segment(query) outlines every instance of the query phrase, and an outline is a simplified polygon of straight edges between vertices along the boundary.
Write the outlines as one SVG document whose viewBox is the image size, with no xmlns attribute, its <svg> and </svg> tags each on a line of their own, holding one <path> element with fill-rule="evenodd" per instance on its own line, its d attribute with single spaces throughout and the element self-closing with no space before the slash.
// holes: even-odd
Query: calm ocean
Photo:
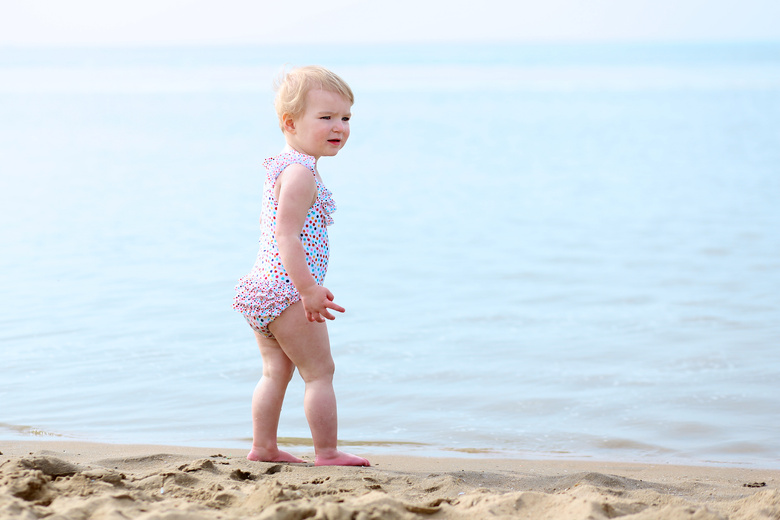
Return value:
<svg viewBox="0 0 780 520">
<path fill-rule="evenodd" d="M 234 283 L 252 266 L 257 247 L 262 161 L 284 145 L 272 108 L 271 81 L 285 63 L 327 65 L 350 82 L 357 95 L 350 142 L 338 157 L 321 159 L 319 169 L 338 205 L 331 233 L 331 267 L 325 283 L 348 312 L 331 324 L 343 444 L 360 453 L 590 459 L 780 467 L 780 45 L 721 45 L 692 46 L 482 46 L 146 49 L 0 49 L 0 442 L 34 438 L 233 447 L 250 446 L 249 400 L 262 368 L 251 330 L 231 307 Z M 298 452 L 310 452 L 302 405 L 303 383 L 296 377 L 288 393 L 279 434 Z"/>
</svg>

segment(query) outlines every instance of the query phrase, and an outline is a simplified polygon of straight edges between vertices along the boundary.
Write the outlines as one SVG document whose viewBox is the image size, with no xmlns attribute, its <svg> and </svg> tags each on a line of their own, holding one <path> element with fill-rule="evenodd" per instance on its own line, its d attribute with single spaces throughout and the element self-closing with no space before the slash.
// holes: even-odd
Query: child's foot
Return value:
<svg viewBox="0 0 780 520">
<path fill-rule="evenodd" d="M 256 448 L 252 448 L 246 458 L 251 461 L 266 462 L 277 462 L 300 463 L 304 463 L 305 461 L 287 452 L 277 449 L 274 454 L 268 450 L 263 450 Z"/>
<path fill-rule="evenodd" d="M 334 455 L 328 457 L 317 455 L 315 458 L 315 466 L 337 465 L 340 466 L 371 466 L 367 459 L 346 453 L 338 451 Z"/>
</svg>

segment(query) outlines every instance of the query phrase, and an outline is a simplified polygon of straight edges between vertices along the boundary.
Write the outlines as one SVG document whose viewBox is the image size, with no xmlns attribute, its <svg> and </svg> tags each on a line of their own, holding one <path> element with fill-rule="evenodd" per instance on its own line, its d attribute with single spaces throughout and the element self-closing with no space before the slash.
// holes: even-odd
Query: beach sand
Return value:
<svg viewBox="0 0 780 520">
<path fill-rule="evenodd" d="M 564 520 L 569 519 L 780 519 L 780 470 L 568 461 L 534 461 L 510 459 L 410 457 L 366 454 L 374 465 L 370 469 L 248 462 L 244 451 L 223 449 L 46 441 L 0 442 L 0 519 L 150 519 L 183 520 L 252 518 L 288 520 L 451 519 L 523 518 Z"/>
</svg>

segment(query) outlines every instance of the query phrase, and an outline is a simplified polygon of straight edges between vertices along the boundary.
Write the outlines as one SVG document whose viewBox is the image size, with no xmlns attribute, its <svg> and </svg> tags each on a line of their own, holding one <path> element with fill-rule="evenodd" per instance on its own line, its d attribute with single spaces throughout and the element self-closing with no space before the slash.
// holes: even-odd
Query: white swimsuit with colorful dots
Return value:
<svg viewBox="0 0 780 520">
<path fill-rule="evenodd" d="M 317 194 L 314 204 L 309 208 L 300 237 L 305 251 L 307 264 L 317 284 L 322 285 L 328 266 L 329 250 L 327 226 L 333 224 L 332 214 L 336 209 L 331 193 L 317 178 L 315 170 L 315 158 L 295 151 L 289 151 L 268 159 L 264 163 L 267 173 L 264 185 L 262 210 L 260 247 L 255 264 L 249 274 L 241 278 L 236 287 L 233 308 L 244 315 L 251 327 L 267 337 L 273 338 L 267 326 L 290 305 L 300 300 L 300 295 L 290 279 L 281 261 L 275 236 L 278 202 L 273 192 L 277 178 L 287 166 L 297 163 L 306 166 L 315 178 Z"/>
</svg>

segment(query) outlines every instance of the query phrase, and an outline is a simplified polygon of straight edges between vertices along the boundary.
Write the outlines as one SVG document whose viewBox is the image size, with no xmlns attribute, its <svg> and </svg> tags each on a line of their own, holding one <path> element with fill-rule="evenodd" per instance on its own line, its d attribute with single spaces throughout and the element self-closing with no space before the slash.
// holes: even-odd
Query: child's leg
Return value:
<svg viewBox="0 0 780 520">
<path fill-rule="evenodd" d="M 277 433 L 279 418 L 287 386 L 292 377 L 295 366 L 282 350 L 275 339 L 269 338 L 255 332 L 263 361 L 263 376 L 254 390 L 252 401 L 253 445 L 247 458 L 254 461 L 281 462 L 305 462 L 286 452 L 279 450 L 277 444 Z"/>
<path fill-rule="evenodd" d="M 326 323 L 310 322 L 306 319 L 302 304 L 300 300 L 283 311 L 281 315 L 268 326 L 287 357 L 294 363 L 306 384 L 304 402 L 305 413 L 311 430 L 315 451 L 315 465 L 347 465 L 370 466 L 369 462 L 364 458 L 342 452 L 337 449 L 337 415 L 335 394 L 332 383 L 335 368 L 331 353 Z"/>
</svg>

